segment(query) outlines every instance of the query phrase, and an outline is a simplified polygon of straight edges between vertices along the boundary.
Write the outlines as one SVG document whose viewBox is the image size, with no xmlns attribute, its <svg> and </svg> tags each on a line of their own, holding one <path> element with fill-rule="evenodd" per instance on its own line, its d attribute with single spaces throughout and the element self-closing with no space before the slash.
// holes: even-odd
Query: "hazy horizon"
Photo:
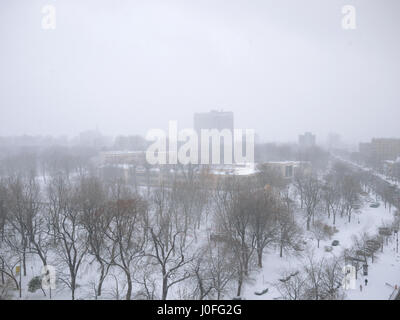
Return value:
<svg viewBox="0 0 400 320">
<path fill-rule="evenodd" d="M 235 127 L 254 129 L 262 141 L 296 141 L 299 134 L 308 131 L 315 133 L 319 143 L 331 132 L 339 133 L 346 142 L 355 143 L 377 137 L 399 137 L 400 65 L 399 54 L 400 1 L 363 0 L 322 2 L 317 0 L 289 1 L 234 0 L 229 2 L 219 0 L 189 1 L 169 1 L 43 0 L 0 2 L 0 69 L 0 136 L 27 135 L 62 135 L 75 136 L 83 131 L 97 128 L 105 135 L 145 134 L 151 128 L 167 128 L 169 120 L 177 120 L 180 128 L 192 127 L 194 113 L 221 109 L 234 112 Z M 357 10 L 357 29 L 342 30 L 342 5 L 352 4 Z M 42 30 L 42 6 L 48 4 L 56 6 L 57 25 L 55 30 Z"/>
</svg>

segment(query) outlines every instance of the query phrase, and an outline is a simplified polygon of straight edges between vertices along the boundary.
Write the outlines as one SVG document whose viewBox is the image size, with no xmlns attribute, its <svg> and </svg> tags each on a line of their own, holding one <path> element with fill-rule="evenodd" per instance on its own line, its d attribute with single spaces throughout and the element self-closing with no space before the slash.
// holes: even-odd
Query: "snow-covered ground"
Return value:
<svg viewBox="0 0 400 320">
<path fill-rule="evenodd" d="M 367 277 L 360 276 L 357 281 L 355 290 L 348 290 L 347 295 L 347 299 L 368 300 L 388 300 L 394 289 L 394 285 L 400 286 L 400 254 L 396 253 L 395 249 L 396 247 L 396 241 L 392 238 L 388 246 L 384 248 L 384 252 L 379 254 L 377 261 L 369 265 L 369 274 Z M 366 278 L 368 279 L 368 284 L 366 287 L 363 280 Z M 362 285 L 362 291 L 360 291 L 360 285 Z"/>
<path fill-rule="evenodd" d="M 306 255 L 312 252 L 316 258 L 328 258 L 341 255 L 344 249 L 352 246 L 354 236 L 367 233 L 371 236 L 377 235 L 379 227 L 392 221 L 394 208 L 384 207 L 383 203 L 377 208 L 371 208 L 366 196 L 363 205 L 359 212 L 353 212 L 352 221 L 348 223 L 347 217 L 337 217 L 336 224 L 337 232 L 330 240 L 321 240 L 318 249 L 317 242 L 309 232 L 305 236 L 307 242 L 305 250 L 297 255 L 284 254 L 283 258 L 279 258 L 279 249 L 273 246 L 267 249 L 263 258 L 263 268 L 253 270 L 243 288 L 243 298 L 251 300 L 266 300 L 277 299 L 281 296 L 274 286 L 285 271 L 290 272 L 300 269 Z M 378 251 L 373 265 L 369 262 L 368 286 L 364 286 L 364 278 L 360 271 L 355 289 L 346 291 L 346 299 L 374 299 L 387 300 L 393 292 L 395 285 L 400 286 L 400 254 L 396 253 L 396 242 L 393 236 L 382 252 Z M 90 264 L 92 258 L 85 260 L 85 265 L 79 274 L 78 283 L 83 285 L 76 290 L 76 299 L 94 299 L 93 284 L 97 279 L 96 263 Z M 41 262 L 31 260 L 27 272 L 27 276 L 22 278 L 22 285 L 23 289 L 22 299 L 49 299 L 48 292 L 46 297 L 40 290 L 32 294 L 26 290 L 28 281 L 41 273 Z M 123 281 L 124 275 L 118 274 L 118 270 L 114 270 L 110 276 L 105 280 L 102 299 L 115 299 L 115 291 L 116 283 L 114 275 Z M 52 299 L 71 299 L 71 293 L 68 288 L 60 286 L 52 294 Z M 198 243 L 206 243 L 209 233 L 206 227 L 198 235 Z M 333 252 L 326 252 L 324 246 L 330 246 L 333 240 L 338 240 L 341 244 L 333 248 Z M 303 215 L 300 210 L 296 215 L 298 221 L 304 226 Z M 332 220 L 326 217 L 322 220 L 327 224 L 332 225 Z M 119 288 L 122 300 L 126 288 Z M 254 293 L 261 292 L 268 288 L 268 292 L 261 296 Z M 140 188 L 140 192 L 146 193 L 148 188 Z M 176 295 L 171 293 L 170 299 L 178 299 Z M 14 297 L 18 299 L 18 292 L 14 292 Z M 360 292 L 360 284 L 363 288 Z"/>
<path fill-rule="evenodd" d="M 346 218 L 341 219 L 337 219 L 336 227 L 339 231 L 330 240 L 320 241 L 320 247 L 317 249 L 317 241 L 310 238 L 307 242 L 307 248 L 302 256 L 285 256 L 280 259 L 278 249 L 271 248 L 264 256 L 263 263 L 264 268 L 253 273 L 252 278 L 247 284 L 244 291 L 243 297 L 247 299 L 262 300 L 278 299 L 280 294 L 273 286 L 282 276 L 285 271 L 292 272 L 300 266 L 306 252 L 313 252 L 314 256 L 320 258 L 324 257 L 328 258 L 334 255 L 340 255 L 343 250 L 352 246 L 352 237 L 365 232 L 372 236 L 378 234 L 378 227 L 393 220 L 393 210 L 390 211 L 382 205 L 378 208 L 370 208 L 369 203 L 365 203 L 359 214 L 355 214 L 350 224 Z M 384 247 L 384 253 L 378 252 L 374 263 L 369 265 L 368 285 L 365 289 L 364 282 L 364 278 L 360 270 L 355 290 L 348 290 L 346 293 L 346 299 L 368 299 L 387 300 L 393 291 L 396 284 L 400 286 L 400 254 L 395 254 L 396 242 L 394 237 L 389 240 L 389 244 Z M 324 246 L 330 246 L 333 240 L 339 240 L 340 245 L 333 248 L 333 252 L 325 252 Z M 261 292 L 267 288 L 269 289 L 267 293 L 263 295 L 256 295 L 255 292 Z M 362 293 L 359 291 L 360 283 L 363 287 Z"/>
</svg>

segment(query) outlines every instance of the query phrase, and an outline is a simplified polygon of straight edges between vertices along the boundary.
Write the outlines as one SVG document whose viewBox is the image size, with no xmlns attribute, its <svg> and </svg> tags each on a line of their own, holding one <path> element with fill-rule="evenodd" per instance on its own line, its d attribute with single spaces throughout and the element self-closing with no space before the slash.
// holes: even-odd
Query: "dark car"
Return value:
<svg viewBox="0 0 400 320">
<path fill-rule="evenodd" d="M 331 245 L 334 246 L 338 246 L 339 245 L 339 241 L 338 240 L 334 240 Z"/>
<path fill-rule="evenodd" d="M 372 208 L 377 208 L 381 205 L 380 204 L 379 202 L 376 202 L 372 204 L 369 206 Z"/>
</svg>

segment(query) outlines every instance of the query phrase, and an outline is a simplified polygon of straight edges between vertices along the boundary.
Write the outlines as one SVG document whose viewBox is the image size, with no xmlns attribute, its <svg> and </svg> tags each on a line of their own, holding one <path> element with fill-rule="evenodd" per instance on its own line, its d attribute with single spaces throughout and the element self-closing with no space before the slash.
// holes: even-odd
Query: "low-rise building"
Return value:
<svg viewBox="0 0 400 320">
<path fill-rule="evenodd" d="M 266 168 L 270 168 L 279 172 L 283 178 L 288 179 L 292 179 L 296 173 L 297 172 L 301 171 L 306 172 L 311 172 L 311 163 L 307 161 L 277 161 L 273 162 L 266 162 L 261 165 Z"/>
<path fill-rule="evenodd" d="M 359 143 L 359 150 L 360 154 L 363 158 L 378 161 L 390 160 L 395 161 L 400 155 L 400 139 L 390 138 L 374 138 L 368 143 Z"/>
</svg>

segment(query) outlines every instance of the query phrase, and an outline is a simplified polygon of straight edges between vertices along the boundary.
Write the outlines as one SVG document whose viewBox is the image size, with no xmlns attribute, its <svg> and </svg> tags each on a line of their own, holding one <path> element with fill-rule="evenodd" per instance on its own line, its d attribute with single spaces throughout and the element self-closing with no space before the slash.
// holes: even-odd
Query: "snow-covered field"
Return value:
<svg viewBox="0 0 400 320">
<path fill-rule="evenodd" d="M 267 300 L 279 298 L 279 294 L 273 286 L 282 276 L 283 271 L 292 271 L 299 267 L 307 252 L 313 252 L 316 257 L 321 258 L 325 257 L 328 258 L 334 255 L 340 255 L 345 248 L 350 248 L 352 243 L 352 237 L 365 232 L 372 236 L 378 233 L 378 227 L 385 223 L 393 220 L 393 210 L 390 211 L 382 205 L 378 208 L 370 208 L 368 202 L 354 218 L 352 222 L 348 223 L 346 218 L 337 220 L 336 226 L 339 231 L 330 240 L 320 241 L 320 247 L 317 249 L 317 241 L 310 238 L 307 244 L 307 248 L 302 256 L 285 256 L 280 259 L 278 249 L 269 251 L 264 257 L 263 264 L 263 270 L 258 270 L 247 285 L 245 289 L 244 298 L 258 300 L 262 299 Z M 383 253 L 379 251 L 373 264 L 369 264 L 368 286 L 364 287 L 364 278 L 360 270 L 355 290 L 349 289 L 346 293 L 346 299 L 368 299 L 387 300 L 392 293 L 396 284 L 400 286 L 400 254 L 396 254 L 396 240 L 394 237 L 389 240 L 388 246 L 385 246 Z M 339 240 L 340 245 L 333 248 L 333 252 L 325 252 L 324 246 L 330 246 L 333 240 Z M 261 292 L 267 288 L 269 289 L 267 293 L 263 295 L 256 295 L 255 292 Z M 362 293 L 359 291 L 360 283 L 363 287 Z"/>
<path fill-rule="evenodd" d="M 394 208 L 385 207 L 383 203 L 377 208 L 370 208 L 370 201 L 375 195 L 363 196 L 363 205 L 361 209 L 354 213 L 349 224 L 347 217 L 337 218 L 335 227 L 339 231 L 327 240 L 321 240 L 318 246 L 311 232 L 305 232 L 304 237 L 306 242 L 304 250 L 295 254 L 285 253 L 281 259 L 279 255 L 279 249 L 276 245 L 266 248 L 263 258 L 263 269 L 256 268 L 252 269 L 243 287 L 242 298 L 250 300 L 271 300 L 280 298 L 280 294 L 275 286 L 285 272 L 290 273 L 300 270 L 305 261 L 311 254 L 318 259 L 337 257 L 341 256 L 344 250 L 352 247 L 354 237 L 364 233 L 372 237 L 378 234 L 378 228 L 393 221 Z M 365 278 L 360 270 L 355 289 L 346 290 L 346 299 L 372 299 L 387 300 L 394 291 L 394 287 L 400 285 L 400 254 L 396 253 L 396 240 L 393 235 L 384 247 L 382 253 L 379 249 L 373 262 L 369 261 L 368 287 L 364 283 Z M 85 259 L 77 280 L 78 286 L 76 293 L 76 299 L 94 299 L 95 286 L 98 276 L 97 266 L 92 256 Z M 26 276 L 22 277 L 22 299 L 50 299 L 48 290 L 45 296 L 41 290 L 31 293 L 27 291 L 28 283 L 32 278 L 41 274 L 42 262 L 33 255 L 28 257 L 29 262 Z M 104 282 L 102 299 L 123 299 L 126 289 L 120 285 L 124 282 L 124 277 L 118 269 L 112 269 Z M 71 299 L 71 291 L 59 282 L 57 289 L 53 291 L 51 299 Z M 200 245 L 206 243 L 209 236 L 211 221 L 206 222 L 194 240 Z M 296 214 L 296 221 L 304 228 L 304 213 L 299 209 Z M 334 246 L 331 252 L 326 252 L 325 247 L 331 246 L 333 240 L 339 240 L 340 246 Z M 177 299 L 182 298 L 178 291 L 173 291 L 168 299 Z M 323 215 L 322 222 L 332 226 L 332 220 Z M 141 193 L 146 193 L 148 188 L 140 188 Z M 13 292 L 13 298 L 18 299 L 18 292 Z M 255 293 L 265 292 L 266 288 L 268 291 L 260 295 Z M 232 294 L 224 298 L 232 298 Z M 362 291 L 359 289 L 362 284 Z M 182 283 L 182 288 L 186 284 Z"/>
</svg>

